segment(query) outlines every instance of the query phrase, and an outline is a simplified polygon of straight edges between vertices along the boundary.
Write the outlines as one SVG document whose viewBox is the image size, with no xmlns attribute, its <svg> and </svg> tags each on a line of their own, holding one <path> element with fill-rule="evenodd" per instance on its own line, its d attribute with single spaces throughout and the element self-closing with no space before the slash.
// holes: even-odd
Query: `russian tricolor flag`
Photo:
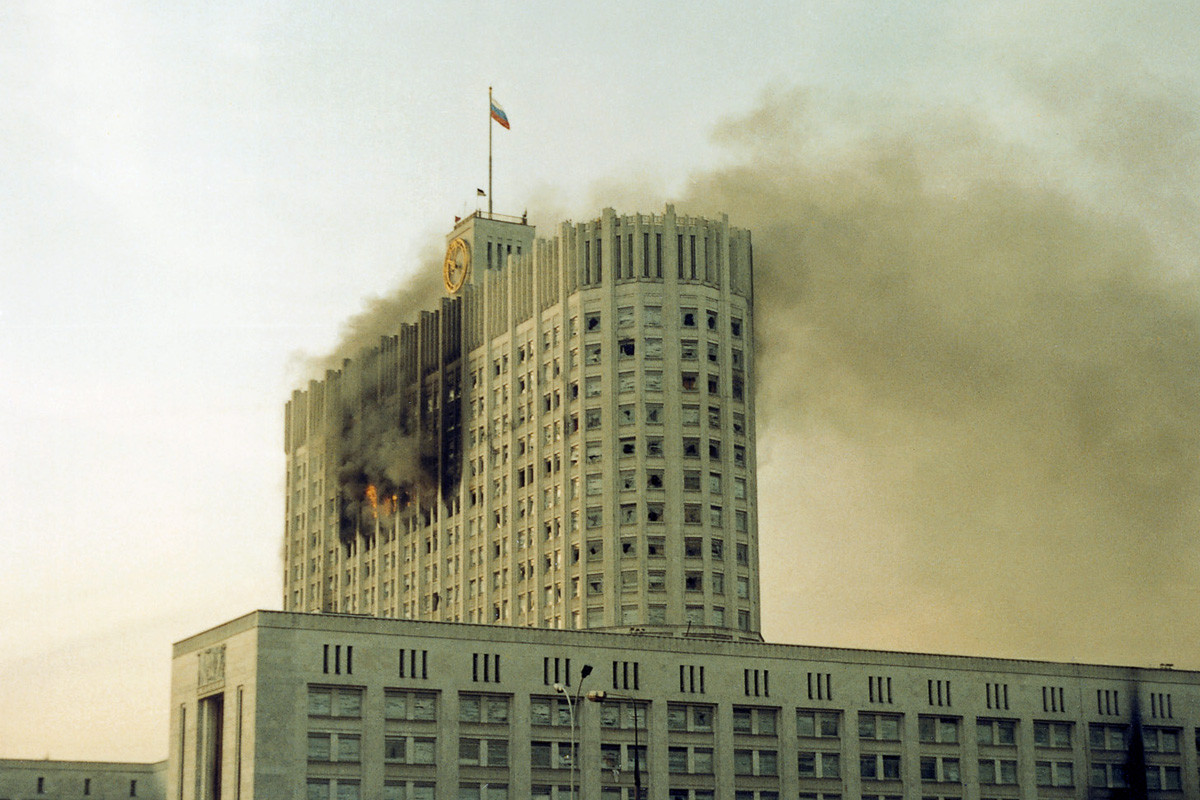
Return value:
<svg viewBox="0 0 1200 800">
<path fill-rule="evenodd" d="M 506 114 L 500 105 L 492 98 L 490 102 L 491 118 L 506 129 L 511 129 L 509 121 Z"/>
</svg>

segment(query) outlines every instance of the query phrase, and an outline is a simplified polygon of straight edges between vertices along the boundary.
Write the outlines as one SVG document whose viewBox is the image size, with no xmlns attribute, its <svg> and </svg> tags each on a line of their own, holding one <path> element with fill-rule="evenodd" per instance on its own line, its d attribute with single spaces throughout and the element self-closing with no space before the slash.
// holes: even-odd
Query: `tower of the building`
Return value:
<svg viewBox="0 0 1200 800">
<path fill-rule="evenodd" d="M 663 215 L 616 215 L 611 209 L 584 223 L 562 223 L 552 240 L 537 239 L 523 219 L 477 214 L 458 222 L 448 239 L 444 273 L 448 297 L 414 324 L 398 324 L 396 333 L 293 396 L 287 407 L 288 500 L 284 608 L 541 627 L 601 628 L 759 639 L 758 553 L 755 511 L 752 274 L 750 234 L 718 220 L 678 216 L 669 205 Z"/>
</svg>

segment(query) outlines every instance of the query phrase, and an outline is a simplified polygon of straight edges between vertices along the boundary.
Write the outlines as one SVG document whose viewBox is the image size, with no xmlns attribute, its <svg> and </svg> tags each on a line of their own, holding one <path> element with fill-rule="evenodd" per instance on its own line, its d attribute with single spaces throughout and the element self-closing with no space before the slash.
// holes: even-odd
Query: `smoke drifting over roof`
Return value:
<svg viewBox="0 0 1200 800">
<path fill-rule="evenodd" d="M 719 124 L 714 137 L 731 154 L 728 167 L 695 175 L 679 205 L 687 213 L 728 212 L 732 224 L 752 230 L 755 251 L 760 490 L 764 614 L 768 638 L 844 645 L 1083 660 L 1164 661 L 1200 668 L 1200 625 L 1191 618 L 1200 566 L 1200 300 L 1197 289 L 1200 132 L 1193 100 L 1134 77 L 1106 78 L 1084 69 L 1019 77 L 1020 138 L 965 107 L 903 112 L 886 102 L 837 107 L 800 90 L 774 90 L 751 114 Z M 441 296 L 435 256 L 410 284 L 353 319 L 331 365 L 355 353 Z M 657 209 L 665 199 L 644 187 L 606 183 L 595 208 Z M 534 214 L 544 224 L 565 215 Z"/>
<path fill-rule="evenodd" d="M 386 296 L 368 298 L 362 312 L 352 317 L 343 324 L 338 344 L 328 355 L 310 360 L 310 367 L 318 380 L 326 369 L 340 369 L 344 360 L 357 358 L 364 349 L 378 347 L 381 337 L 395 335 L 402 323 L 414 323 L 422 311 L 434 310 L 445 292 L 442 276 L 442 246 L 436 242 L 431 242 L 423 248 L 420 267 Z"/>
<path fill-rule="evenodd" d="M 338 448 L 337 470 L 340 536 L 345 541 L 352 541 L 357 531 L 374 532 L 376 517 L 391 525 L 390 516 L 409 504 L 414 496 L 433 496 L 438 481 L 437 458 L 424 450 L 417 424 L 418 409 L 405 407 L 405 393 L 384 397 L 377 386 L 343 381 L 340 412 L 331 419 Z M 396 336 L 402 324 L 416 322 L 421 312 L 435 309 L 444 292 L 437 246 L 431 243 L 422 254 L 421 267 L 406 281 L 386 296 L 367 299 L 364 310 L 344 323 L 338 345 L 329 355 L 309 360 L 309 369 L 318 380 L 329 370 L 342 370 L 347 360 L 360 361 L 366 351 L 380 349 L 381 338 Z M 368 381 L 378 380 L 378 371 L 367 369 Z"/>
<path fill-rule="evenodd" d="M 762 484 L 765 611 L 776 618 L 767 635 L 874 646 L 936 647 L 1035 657 L 1126 658 L 1200 663 L 1200 651 L 1179 652 L 1200 630 L 1180 631 L 1180 611 L 1193 603 L 1200 569 L 1200 296 L 1197 292 L 1197 106 L 1126 81 L 1121 86 L 1059 74 L 1024 99 L 1055 139 L 1051 151 L 1015 144 L 964 108 L 921 115 L 838 111 L 797 90 L 773 92 L 752 114 L 720 125 L 716 138 L 735 155 L 729 167 L 696 177 L 688 192 L 698 210 L 722 209 L 754 234 Z"/>
</svg>

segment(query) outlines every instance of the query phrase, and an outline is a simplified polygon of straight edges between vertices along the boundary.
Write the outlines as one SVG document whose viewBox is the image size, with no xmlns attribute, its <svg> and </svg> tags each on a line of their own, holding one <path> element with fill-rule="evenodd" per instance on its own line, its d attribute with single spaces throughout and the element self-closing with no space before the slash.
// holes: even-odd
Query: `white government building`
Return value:
<svg viewBox="0 0 1200 800">
<path fill-rule="evenodd" d="M 752 272 L 750 234 L 719 220 L 678 216 L 670 205 L 662 215 L 617 215 L 610 209 L 591 222 L 561 225 L 554 240 L 539 240 L 521 219 L 475 214 L 455 224 L 443 269 L 449 297 L 414 324 L 396 323 L 396 332 L 294 395 L 286 408 L 287 516 L 283 609 L 554 628 L 668 632 L 681 628 L 713 636 L 760 640 L 754 452 Z"/>
<path fill-rule="evenodd" d="M 1150 798 L 1199 798 L 1196 736 L 1200 710 L 1200 676 L 1192 672 L 851 650 L 700 638 L 257 611 L 175 645 L 167 798 L 242 798 L 457 800 L 631 800 L 637 785 L 653 800 L 747 800 L 983 798 L 1115 798 L 1136 772 L 1147 780 Z"/>
<path fill-rule="evenodd" d="M 1045 800 L 1135 797 L 1200 800 L 1200 672 L 775 645 L 761 638 L 756 507 L 752 261 L 750 234 L 721 220 L 680 216 L 669 205 L 661 215 L 603 213 L 591 222 L 561 224 L 552 240 L 539 239 L 523 219 L 478 212 L 454 224 L 443 267 L 447 298 L 293 394 L 286 407 L 287 503 L 282 611 L 256 611 L 174 645 L 168 763 L 136 795 L 177 800 L 637 800 L 737 800 Z M 50 761 L 5 783 L 6 762 L 0 762 L 0 800 L 88 797 L 66 765 L 62 782 Z"/>
<path fill-rule="evenodd" d="M 578 798 L 677 800 L 1020 798 L 1200 797 L 1197 761 L 1200 684 L 1197 673 L 775 645 L 761 642 L 756 512 L 752 259 L 750 234 L 721 219 L 687 218 L 668 206 L 662 215 L 604 213 L 588 223 L 562 223 L 551 241 L 539 239 L 523 219 L 479 213 L 455 222 L 443 267 L 447 298 L 293 395 L 286 409 L 287 507 L 283 612 L 256 612 L 176 645 L 167 797 L 335 800 Z"/>
</svg>

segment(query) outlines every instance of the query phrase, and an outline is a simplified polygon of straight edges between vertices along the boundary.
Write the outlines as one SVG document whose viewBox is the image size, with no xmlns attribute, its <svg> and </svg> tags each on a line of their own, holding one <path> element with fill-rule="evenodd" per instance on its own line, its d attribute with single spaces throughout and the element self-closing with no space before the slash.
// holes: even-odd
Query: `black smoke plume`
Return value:
<svg viewBox="0 0 1200 800">
<path fill-rule="evenodd" d="M 378 357 L 382 339 L 396 336 L 402 324 L 416 322 L 421 311 L 433 310 L 444 292 L 437 246 L 430 244 L 421 259 L 421 265 L 409 279 L 386 296 L 368 299 L 365 309 L 345 323 L 337 347 L 330 354 L 310 361 L 311 371 L 322 375 L 328 370 L 341 370 L 347 379 L 340 383 L 339 407 L 331 417 L 329 435 L 336 444 L 339 532 L 343 542 L 352 541 L 358 532 L 373 536 L 377 518 L 387 525 L 416 498 L 435 493 L 438 479 L 436 455 L 429 452 L 428 437 L 422 437 L 418 420 L 419 397 L 403 386 L 391 385 L 379 376 Z M 357 381 L 348 379 L 352 375 L 361 377 Z"/>
</svg>

